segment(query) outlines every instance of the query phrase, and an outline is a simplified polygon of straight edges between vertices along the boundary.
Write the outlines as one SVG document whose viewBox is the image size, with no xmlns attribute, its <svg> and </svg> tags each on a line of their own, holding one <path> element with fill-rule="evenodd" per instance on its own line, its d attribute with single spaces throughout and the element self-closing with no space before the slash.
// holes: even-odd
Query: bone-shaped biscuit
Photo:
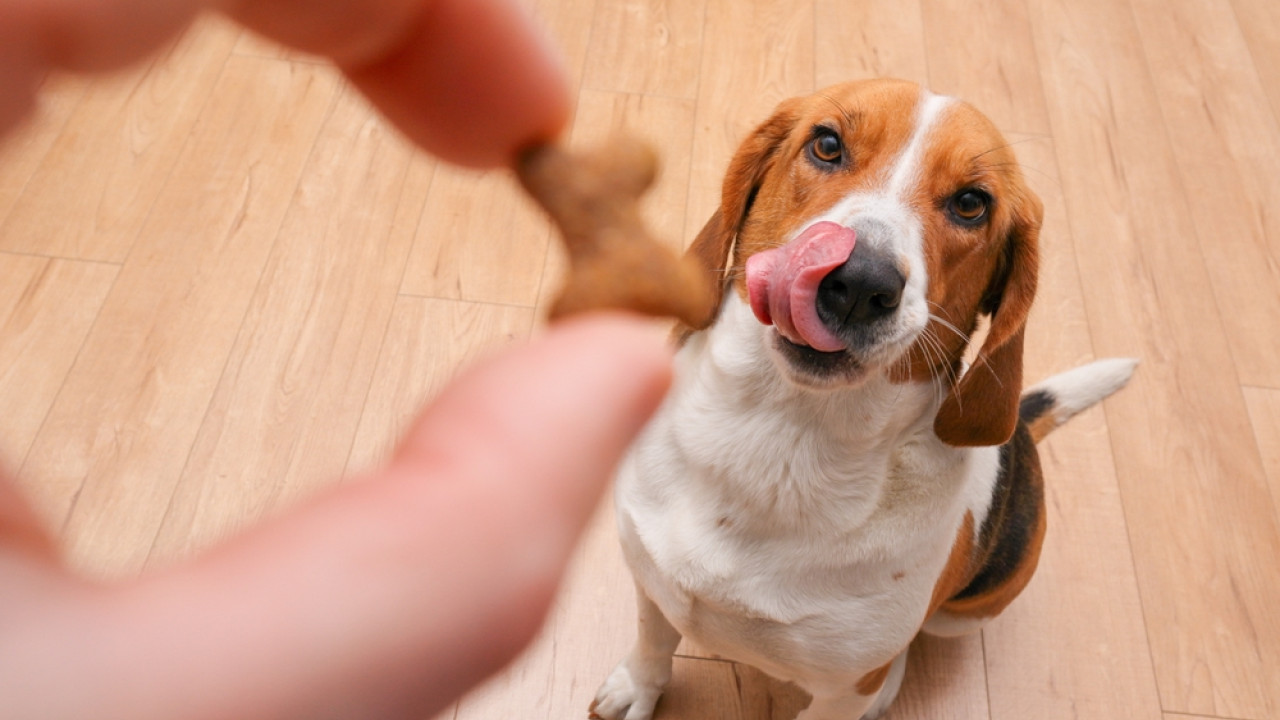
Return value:
<svg viewBox="0 0 1280 720">
<path fill-rule="evenodd" d="M 650 315 L 676 317 L 692 327 L 704 327 L 711 321 L 715 303 L 713 284 L 705 271 L 690 258 L 684 258 L 655 240 L 644 225 L 637 202 L 656 177 L 657 158 L 647 145 L 624 139 L 590 153 L 572 153 L 554 145 L 539 145 L 522 155 L 515 170 L 523 186 L 546 211 L 559 228 L 570 258 L 569 276 L 550 312 L 552 319 L 592 309 L 627 309 Z"/>
</svg>

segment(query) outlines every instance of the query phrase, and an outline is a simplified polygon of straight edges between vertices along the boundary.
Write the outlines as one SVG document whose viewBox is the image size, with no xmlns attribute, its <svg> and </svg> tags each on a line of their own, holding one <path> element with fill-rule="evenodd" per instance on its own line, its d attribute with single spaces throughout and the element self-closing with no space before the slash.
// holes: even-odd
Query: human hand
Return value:
<svg viewBox="0 0 1280 720">
<path fill-rule="evenodd" d="M 14 497 L 0 498 L 0 717 L 164 719 L 372 717 L 425 718 L 510 659 L 537 632 L 580 531 L 596 504 L 605 476 L 667 388 L 669 358 L 646 326 L 616 316 L 566 321 L 535 342 L 471 369 L 450 386 L 415 423 L 388 468 L 350 482 L 184 566 L 119 585 L 97 586 L 68 573 Z"/>
<path fill-rule="evenodd" d="M 552 139 L 569 117 L 568 91 L 561 64 L 526 14 L 511 0 L 156 0 L 0 0 L 0 133 L 8 130 L 29 110 L 40 79 L 49 70 L 102 71 L 138 60 L 159 47 L 206 8 L 218 9 L 252 29 L 287 45 L 331 58 L 363 93 L 416 144 L 450 162 L 484 168 L 512 164 L 518 151 L 535 142 Z"/>
<path fill-rule="evenodd" d="M 637 322 L 614 316 L 569 321 L 533 343 L 467 372 L 420 416 L 389 467 L 338 488 L 182 567 L 105 587 L 78 578 L 63 566 L 51 540 L 4 477 L 0 479 L 0 718 L 99 718 L 422 717 L 437 710 L 514 655 L 538 629 L 573 546 L 613 464 L 661 397 L 669 380 L 669 356 Z M 412 140 L 448 160 L 485 168 L 509 163 L 523 146 L 556 134 L 567 118 L 567 95 L 559 69 L 518 11 L 503 0 L 248 0 L 222 9 L 264 34 L 331 57 Z M 28 106 L 40 75 L 48 69 L 101 70 L 137 59 L 182 27 L 200 7 L 196 0 L 0 0 L 0 129 L 9 129 Z"/>
</svg>

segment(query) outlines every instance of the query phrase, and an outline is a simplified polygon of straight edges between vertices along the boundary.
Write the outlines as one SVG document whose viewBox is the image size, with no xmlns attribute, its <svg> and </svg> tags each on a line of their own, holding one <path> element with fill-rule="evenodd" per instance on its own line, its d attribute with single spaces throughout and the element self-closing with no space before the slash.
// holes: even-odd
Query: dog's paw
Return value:
<svg viewBox="0 0 1280 720">
<path fill-rule="evenodd" d="M 595 720 L 651 720 L 658 699 L 662 691 L 662 684 L 655 682 L 637 682 L 625 661 L 616 667 L 599 689 L 589 709 L 590 717 Z"/>
</svg>

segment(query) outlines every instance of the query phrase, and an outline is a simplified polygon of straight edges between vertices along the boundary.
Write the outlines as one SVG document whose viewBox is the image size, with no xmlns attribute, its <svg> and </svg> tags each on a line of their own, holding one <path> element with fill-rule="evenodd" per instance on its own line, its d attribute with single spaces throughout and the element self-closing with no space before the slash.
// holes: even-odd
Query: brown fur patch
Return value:
<svg viewBox="0 0 1280 720">
<path fill-rule="evenodd" d="M 858 680 L 855 686 L 858 693 L 863 696 L 869 696 L 878 692 L 884 684 L 887 678 L 893 662 L 887 664 L 868 673 Z"/>
<path fill-rule="evenodd" d="M 966 512 L 964 519 L 958 531 L 948 560 L 935 585 L 927 616 L 933 615 L 934 611 L 966 586 L 972 577 L 974 553 L 974 539 L 975 533 L 973 512 Z"/>
<path fill-rule="evenodd" d="M 998 616 L 1022 591 L 1030 581 L 1037 567 L 1046 527 L 1042 514 L 1041 519 L 1035 527 L 1031 549 L 1023 556 L 1023 561 L 1017 567 L 1016 571 L 1003 583 L 986 592 L 976 595 L 946 602 L 940 607 L 951 615 L 967 618 L 988 618 Z"/>
<path fill-rule="evenodd" d="M 739 271 L 752 254 L 779 246 L 805 222 L 828 209 L 852 193 L 882 184 L 893 162 L 910 140 L 914 126 L 902 119 L 914 117 L 920 97 L 919 87 L 895 80 L 875 80 L 836 86 L 807 97 L 794 99 L 784 104 L 792 120 L 789 134 L 777 142 L 770 156 L 773 171 L 765 173 L 760 179 L 751 212 L 742 225 L 733 264 Z M 836 131 L 844 146 L 844 166 L 836 170 L 824 170 L 816 167 L 804 156 L 816 126 Z M 745 272 L 733 272 L 737 293 L 746 299 Z"/>
<path fill-rule="evenodd" d="M 989 510 L 973 553 L 972 569 L 964 585 L 943 596 L 939 608 L 953 616 L 978 619 L 994 617 L 1004 610 L 1027 586 L 1038 564 L 1046 528 L 1043 479 L 1031 434 L 1027 426 L 1021 424 L 1010 443 L 1001 448 L 1001 470 Z M 935 591 L 935 602 L 940 598 Z"/>
<path fill-rule="evenodd" d="M 1028 189 L 1009 146 L 991 122 L 969 105 L 958 102 L 949 104 L 930 131 L 917 184 L 907 202 L 923 224 L 930 310 L 936 317 L 892 377 L 896 381 L 926 382 L 943 377 L 953 388 L 935 427 L 943 440 L 955 445 L 995 445 L 1006 441 L 1015 425 L 1017 400 L 1020 390 L 1021 334 L 1036 286 L 1037 239 L 1042 211 L 1037 197 Z M 919 87 L 902 81 L 876 80 L 837 85 L 809 96 L 787 100 L 741 144 L 726 173 L 720 206 L 689 250 L 705 271 L 729 281 L 742 299 L 747 300 L 744 266 L 750 255 L 780 245 L 804 224 L 851 194 L 882 185 L 916 129 L 914 119 L 923 96 Z M 993 197 L 986 222 L 968 228 L 953 222 L 945 208 L 958 191 L 977 188 Z M 818 126 L 838 134 L 843 144 L 843 159 L 838 167 L 817 167 L 805 154 Z M 966 347 L 980 315 L 995 314 L 976 366 L 980 369 L 955 382 Z M 677 342 L 700 327 L 678 329 Z"/>
<path fill-rule="evenodd" d="M 1002 462 L 1006 475 L 998 482 L 997 492 L 1005 491 L 1004 503 L 992 508 L 991 528 L 984 527 L 982 542 L 984 558 L 969 587 L 964 588 L 959 598 L 953 595 L 940 607 L 951 615 L 967 618 L 987 618 L 997 616 L 1026 588 L 1037 567 L 1047 527 L 1043 496 L 1043 479 L 1029 431 L 1023 426 L 1010 444 L 1003 449 L 1006 454 Z"/>
<path fill-rule="evenodd" d="M 1051 413 L 1047 412 L 1026 425 L 1034 442 L 1038 442 L 1048 435 L 1051 431 L 1057 427 L 1057 422 Z"/>
<path fill-rule="evenodd" d="M 964 102 L 949 103 L 929 132 L 917 183 L 906 201 L 923 226 L 931 319 L 923 337 L 891 371 L 892 381 L 928 382 L 941 378 L 953 389 L 941 409 L 934 429 L 942 440 L 957 446 L 999 445 L 1009 438 L 1016 423 L 1021 380 L 1022 333 L 1036 286 L 1041 203 L 1027 187 L 1008 143 L 986 117 Z M 780 245 L 808 222 L 851 194 L 882 186 L 916 129 L 914 121 L 923 97 L 920 87 L 902 80 L 871 80 L 832 86 L 812 95 L 787 100 L 740 145 L 725 176 L 721 204 L 688 252 L 706 272 L 729 283 L 744 301 L 748 300 L 744 264 L 751 255 Z M 979 189 L 992 197 L 986 221 L 969 228 L 954 222 L 947 210 L 950 199 L 965 189 Z M 817 166 L 806 153 L 818 127 L 837 134 L 844 145 L 839 166 Z M 956 380 L 971 335 L 981 315 L 994 316 L 973 371 Z M 676 330 L 678 344 L 702 326 L 688 325 Z"/>
</svg>

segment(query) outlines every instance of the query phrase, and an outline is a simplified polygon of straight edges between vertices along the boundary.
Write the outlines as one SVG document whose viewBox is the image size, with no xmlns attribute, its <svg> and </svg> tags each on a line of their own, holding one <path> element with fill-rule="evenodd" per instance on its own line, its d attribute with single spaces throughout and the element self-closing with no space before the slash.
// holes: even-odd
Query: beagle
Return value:
<svg viewBox="0 0 1280 720">
<path fill-rule="evenodd" d="M 1020 394 L 1024 328 L 1036 286 L 1041 203 L 1026 185 L 1009 146 L 990 121 L 969 105 L 902 81 L 878 80 L 846 84 L 785 102 L 741 144 L 728 169 L 720 206 L 689 249 L 724 290 L 710 325 L 680 329 L 674 389 L 619 468 L 615 497 L 620 539 L 638 589 L 639 637 L 632 651 L 605 680 L 589 712 L 605 720 L 647 720 L 671 674 L 673 653 L 683 635 L 705 650 L 795 683 L 813 696 L 800 720 L 854 720 L 881 716 L 902 682 L 908 645 L 919 632 L 947 636 L 972 632 L 1000 613 L 1027 584 L 1036 566 L 1045 529 L 1044 498 L 1035 442 L 1059 424 L 1124 386 L 1135 368 L 1133 360 L 1104 360 L 1063 374 Z M 990 324 L 970 368 L 963 358 L 982 316 Z"/>
</svg>

